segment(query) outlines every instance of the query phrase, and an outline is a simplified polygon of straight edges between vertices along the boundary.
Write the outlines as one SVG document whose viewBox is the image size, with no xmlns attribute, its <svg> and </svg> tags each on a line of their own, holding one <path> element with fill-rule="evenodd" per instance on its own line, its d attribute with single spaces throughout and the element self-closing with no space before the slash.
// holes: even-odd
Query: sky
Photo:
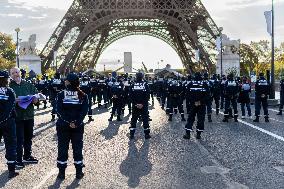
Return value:
<svg viewBox="0 0 284 189">
<path fill-rule="evenodd" d="M 37 45 L 40 50 L 48 40 L 62 18 L 71 4 L 73 0 L 0 0 L 0 31 L 6 33 L 11 34 L 16 40 L 15 28 L 20 27 L 20 38 L 26 42 L 30 34 L 37 34 Z M 263 12 L 271 9 L 271 0 L 201 0 L 218 26 L 224 28 L 224 33 L 233 39 L 241 39 L 242 42 L 249 43 L 252 41 L 257 41 L 263 39 L 271 39 L 266 30 L 266 25 Z M 130 36 L 121 39 L 110 45 L 103 53 L 100 58 L 97 66 L 97 70 L 102 70 L 105 64 L 107 69 L 113 69 L 121 67 L 121 63 L 118 63 L 118 60 L 123 60 L 123 52 L 132 52 L 133 56 L 133 67 L 137 69 L 141 68 L 141 62 L 145 63 L 146 67 L 155 69 L 159 67 L 163 67 L 167 64 L 171 64 L 173 68 L 181 68 L 182 64 L 176 52 L 166 43 L 158 39 L 147 36 Z M 277 46 L 284 41 L 284 0 L 274 0 L 275 4 L 275 37 Z"/>
</svg>

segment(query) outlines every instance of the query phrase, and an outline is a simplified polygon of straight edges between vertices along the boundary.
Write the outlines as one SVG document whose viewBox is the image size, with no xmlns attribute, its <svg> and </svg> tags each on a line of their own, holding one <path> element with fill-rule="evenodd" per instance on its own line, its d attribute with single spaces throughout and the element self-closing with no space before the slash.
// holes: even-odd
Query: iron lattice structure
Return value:
<svg viewBox="0 0 284 189">
<path fill-rule="evenodd" d="M 178 54 L 185 68 L 192 71 L 196 65 L 195 54 L 196 49 L 200 49 L 200 63 L 210 72 L 214 71 L 215 45 L 216 38 L 219 34 L 219 29 L 200 0 L 74 0 L 74 1 L 47 43 L 41 53 L 43 60 L 43 70 L 47 70 L 51 65 L 53 61 L 53 52 L 57 52 L 59 57 L 65 57 L 58 63 L 60 72 L 63 73 L 73 70 L 79 64 L 87 64 L 89 69 L 94 67 L 103 51 L 112 43 L 117 40 L 126 36 L 135 35 L 149 35 L 161 39 L 170 45 Z"/>
</svg>

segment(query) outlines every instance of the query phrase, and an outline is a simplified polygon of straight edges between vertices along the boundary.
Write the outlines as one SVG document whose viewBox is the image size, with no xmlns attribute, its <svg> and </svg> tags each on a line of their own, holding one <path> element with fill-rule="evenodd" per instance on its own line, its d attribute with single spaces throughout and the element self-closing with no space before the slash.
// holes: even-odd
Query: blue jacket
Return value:
<svg viewBox="0 0 284 189">
<path fill-rule="evenodd" d="M 5 87 L 1 87 L 0 90 L 0 124 L 8 120 L 9 118 L 14 117 L 15 117 L 15 94 L 13 90 L 13 89 Z"/>
<path fill-rule="evenodd" d="M 83 95 L 82 100 L 79 99 L 79 96 L 77 91 L 64 90 L 59 93 L 58 92 L 57 101 L 57 114 L 59 118 L 57 122 L 57 125 L 69 126 L 71 124 L 70 123 L 74 122 L 77 127 L 83 126 L 84 125 L 83 121 L 88 112 L 88 98 L 86 94 Z"/>
</svg>

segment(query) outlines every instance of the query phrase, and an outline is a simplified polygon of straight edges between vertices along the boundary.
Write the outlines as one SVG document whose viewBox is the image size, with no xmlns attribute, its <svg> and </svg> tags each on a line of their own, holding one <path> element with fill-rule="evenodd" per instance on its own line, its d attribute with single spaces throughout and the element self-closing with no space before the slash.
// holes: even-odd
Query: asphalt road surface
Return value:
<svg viewBox="0 0 284 189">
<path fill-rule="evenodd" d="M 33 155 L 39 159 L 39 165 L 29 165 L 20 171 L 20 176 L 8 181 L 3 148 L 0 147 L 0 188 L 22 189 L 57 188 L 103 188 L 112 189 L 123 188 L 172 189 L 215 189 L 245 189 L 249 188 L 262 189 L 284 189 L 284 116 L 276 116 L 277 109 L 270 109 L 270 123 L 265 123 L 262 117 L 260 123 L 253 123 L 251 119 L 240 120 L 236 124 L 232 120 L 228 123 L 222 123 L 223 114 L 217 116 L 213 112 L 213 124 L 206 121 L 205 130 L 200 141 L 195 139 L 195 133 L 192 133 L 192 137 L 189 141 L 183 139 L 185 121 L 181 123 L 180 114 L 174 115 L 173 122 L 168 122 L 166 115 L 155 100 L 155 106 L 150 106 L 152 138 L 145 142 L 142 127 L 138 127 L 135 140 L 129 141 L 128 135 L 131 116 L 126 111 L 122 122 L 107 122 L 110 115 L 107 109 L 94 109 L 95 121 L 85 125 L 84 148 L 85 177 L 81 180 L 76 180 L 71 151 L 69 159 L 66 179 L 61 182 L 56 180 L 57 172 L 56 164 L 57 152 L 57 140 L 54 122 L 51 122 L 50 108 L 45 110 L 41 109 L 36 111 L 35 125 L 35 136 L 33 140 Z"/>
</svg>

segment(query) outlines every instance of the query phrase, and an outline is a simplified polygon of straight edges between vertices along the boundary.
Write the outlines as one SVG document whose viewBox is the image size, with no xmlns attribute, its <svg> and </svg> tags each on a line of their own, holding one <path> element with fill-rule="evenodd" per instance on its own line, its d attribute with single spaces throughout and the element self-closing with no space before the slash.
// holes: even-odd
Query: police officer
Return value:
<svg viewBox="0 0 284 189">
<path fill-rule="evenodd" d="M 80 83 L 80 88 L 88 97 L 88 103 L 89 101 L 88 108 L 88 115 L 89 119 L 88 121 L 90 122 L 95 120 L 92 117 L 92 94 L 91 94 L 92 92 L 90 83 L 89 79 L 85 74 L 84 76 L 83 74 L 82 79 Z"/>
<path fill-rule="evenodd" d="M 237 122 L 238 122 L 238 116 L 237 101 L 239 90 L 239 85 L 237 81 L 235 80 L 234 79 L 233 74 L 229 74 L 228 77 L 228 79 L 225 84 L 224 89 L 225 105 L 225 109 L 223 122 L 228 122 L 229 116 L 229 115 L 230 108 L 231 104 L 234 110 L 234 121 Z"/>
<path fill-rule="evenodd" d="M 277 115 L 282 115 L 283 108 L 284 102 L 284 78 L 282 78 L 280 82 L 280 102 L 279 113 L 278 111 Z"/>
<path fill-rule="evenodd" d="M 221 90 L 220 88 L 221 97 L 220 108 L 220 109 L 224 109 L 224 105 L 225 93 L 225 85 L 227 80 L 225 74 L 224 76 L 223 74 L 222 79 L 220 83 Z"/>
<path fill-rule="evenodd" d="M 204 73 L 203 78 L 204 78 L 204 82 L 206 82 L 208 87 L 209 87 L 210 94 L 207 100 L 206 105 L 207 112 L 208 122 L 212 122 L 212 95 L 213 97 L 212 93 L 212 89 L 213 83 L 212 83 L 210 79 L 209 81 L 209 77 L 208 73 Z"/>
<path fill-rule="evenodd" d="M 139 116 L 142 116 L 144 129 L 145 139 L 149 139 L 151 138 L 150 133 L 149 119 L 148 110 L 148 104 L 150 92 L 149 93 L 149 88 L 147 84 L 143 79 L 143 73 L 137 73 L 136 76 L 136 80 L 133 84 L 130 89 L 130 97 L 132 104 L 132 116 L 130 130 L 130 139 L 134 139 L 134 136 L 136 128 L 136 124 Z"/>
<path fill-rule="evenodd" d="M 41 79 L 42 80 L 37 80 L 36 85 L 35 85 L 38 91 L 44 95 L 47 96 L 48 90 L 48 85 L 47 76 L 45 75 L 43 75 Z M 47 107 L 46 104 L 47 106 L 47 101 L 45 100 L 43 101 L 44 105 L 44 109 L 48 108 Z M 39 105 L 38 104 L 37 109 L 39 109 Z"/>
<path fill-rule="evenodd" d="M 245 105 L 246 107 L 248 112 L 248 116 L 250 117 L 252 116 L 251 113 L 250 100 L 251 86 L 247 79 L 248 78 L 244 76 L 242 82 L 240 86 L 240 91 L 238 101 L 241 105 L 242 117 L 243 120 L 245 117 Z"/>
<path fill-rule="evenodd" d="M 117 81 L 113 83 L 113 85 L 111 87 L 111 93 L 113 105 L 112 109 L 111 116 L 109 119 L 109 121 L 112 121 L 113 117 L 117 111 L 117 121 L 122 121 L 121 116 L 122 107 L 124 103 L 123 99 L 124 95 L 124 91 L 123 78 L 122 76 L 118 76 L 117 79 Z"/>
<path fill-rule="evenodd" d="M 169 121 L 172 121 L 173 112 L 177 113 L 177 109 L 178 110 L 181 115 L 182 121 L 186 121 L 184 115 L 183 103 L 184 95 L 184 89 L 182 84 L 180 81 L 179 82 L 175 76 L 173 80 L 169 82 L 168 88 L 168 92 L 169 112 Z"/>
<path fill-rule="evenodd" d="M 147 81 L 149 87 L 150 93 L 150 97 L 152 101 L 152 106 L 154 106 L 154 83 L 151 77 L 149 77 Z"/>
<path fill-rule="evenodd" d="M 123 84 L 124 86 L 124 102 L 122 110 L 123 110 L 123 109 L 127 104 L 129 113 L 130 115 L 132 112 L 130 96 L 130 88 L 132 84 L 132 83 L 131 79 L 126 76 L 128 75 L 125 75 Z"/>
<path fill-rule="evenodd" d="M 198 71 L 195 75 L 194 80 L 187 85 L 186 92 L 187 99 L 189 99 L 189 106 L 190 106 L 189 110 L 189 114 L 186 126 L 185 127 L 186 133 L 183 138 L 186 139 L 190 139 L 190 135 L 193 130 L 193 124 L 195 120 L 196 115 L 197 117 L 197 133 L 196 137 L 197 139 L 201 139 L 201 134 L 204 130 L 204 126 L 206 110 L 206 102 L 209 97 L 210 91 L 209 93 L 209 88 L 206 82 L 203 81 L 201 75 Z"/>
<path fill-rule="evenodd" d="M 106 81 L 104 77 L 105 76 L 101 76 L 98 82 L 98 105 L 99 109 L 102 105 L 102 103 L 101 102 L 103 98 L 105 104 L 105 108 L 107 108 L 108 100 L 107 96 L 108 94 L 108 86 Z"/>
<path fill-rule="evenodd" d="M 212 103 L 214 99 L 215 102 L 216 109 L 216 113 L 218 116 L 220 109 L 220 104 L 221 88 L 221 84 L 216 74 L 214 74 L 211 79 L 211 81 L 210 79 L 212 85 L 211 88 L 211 99 Z"/>
<path fill-rule="evenodd" d="M 18 175 L 19 174 L 15 171 L 16 161 L 16 144 L 17 146 L 16 138 L 16 134 L 15 113 L 15 104 L 16 104 L 14 91 L 10 88 L 8 86 L 8 82 L 9 74 L 5 71 L 0 71 L 0 128 L 2 132 L 4 139 L 6 151 L 6 155 L 5 156 L 7 160 L 8 169 L 9 173 L 8 178 L 12 178 Z"/>
<path fill-rule="evenodd" d="M 255 116 L 256 116 L 255 120 L 252 121 L 257 122 L 259 122 L 259 120 L 261 105 L 262 105 L 265 117 L 265 122 L 269 122 L 268 109 L 268 96 L 270 92 L 270 85 L 268 81 L 265 78 L 263 73 L 261 73 L 259 74 L 259 78 L 256 82 L 255 87 Z"/>
<path fill-rule="evenodd" d="M 83 147 L 84 121 L 83 121 L 88 111 L 88 96 L 79 89 L 80 82 L 78 76 L 74 73 L 69 73 L 65 81 L 66 89 L 60 92 L 57 97 L 57 111 L 58 119 L 56 123 L 56 127 L 58 140 L 58 151 L 57 166 L 59 169 L 58 179 L 65 179 L 65 170 L 67 166 L 68 155 L 69 143 L 71 141 L 73 152 L 74 163 L 76 170 L 76 178 L 79 179 L 83 178 L 84 174 L 82 171 L 83 166 L 84 168 L 82 151 Z"/>
<path fill-rule="evenodd" d="M 64 89 L 64 84 L 62 79 L 61 81 L 60 74 L 60 73 L 56 72 L 58 73 L 55 73 L 54 77 L 51 81 L 49 87 L 50 85 L 49 89 L 50 95 L 50 99 L 52 107 L 52 112 L 51 110 L 52 117 L 52 121 L 56 120 L 55 119 L 56 111 L 56 98 L 58 93 Z"/>
</svg>

